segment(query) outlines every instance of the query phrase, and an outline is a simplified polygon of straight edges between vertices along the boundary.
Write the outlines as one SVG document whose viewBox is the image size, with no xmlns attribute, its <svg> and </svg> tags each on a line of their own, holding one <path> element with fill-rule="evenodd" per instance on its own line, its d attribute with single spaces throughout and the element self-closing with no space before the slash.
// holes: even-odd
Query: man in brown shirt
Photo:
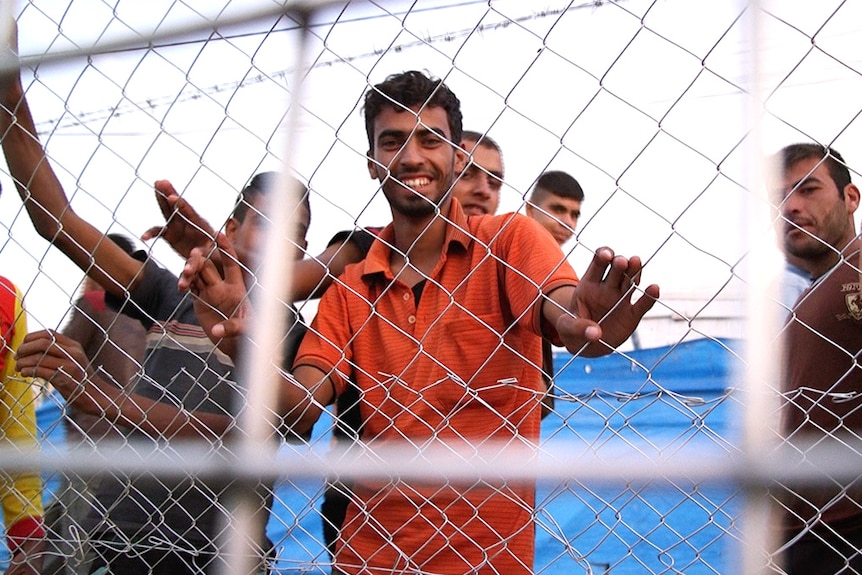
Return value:
<svg viewBox="0 0 862 575">
<path fill-rule="evenodd" d="M 850 180 L 850 174 L 842 157 L 836 151 L 812 144 L 795 144 L 784 148 L 779 154 L 783 178 L 780 195 L 782 223 L 781 235 L 784 250 L 802 264 L 815 281 L 800 298 L 784 330 L 785 372 L 782 394 L 781 429 L 786 442 L 803 451 L 814 444 L 822 446 L 825 438 L 857 442 L 862 428 L 862 371 L 858 359 L 862 349 L 862 298 L 860 294 L 859 265 L 860 242 L 855 230 L 853 215 L 859 205 L 860 191 Z M 862 573 L 862 483 L 833 480 L 827 484 L 789 488 L 780 497 L 783 513 L 785 568 L 788 574 L 815 574 Z"/>
</svg>

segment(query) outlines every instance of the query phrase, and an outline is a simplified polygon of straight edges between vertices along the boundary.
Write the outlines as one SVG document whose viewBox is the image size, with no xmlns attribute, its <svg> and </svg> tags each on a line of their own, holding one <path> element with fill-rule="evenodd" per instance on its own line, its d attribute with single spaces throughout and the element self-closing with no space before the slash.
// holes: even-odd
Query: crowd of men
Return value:
<svg viewBox="0 0 862 575">
<path fill-rule="evenodd" d="M 579 278 L 559 248 L 574 236 L 585 192 L 571 175 L 553 170 L 538 177 L 521 213 L 496 214 L 505 174 L 500 146 L 487 135 L 463 130 L 459 99 L 442 81 L 411 70 L 390 76 L 366 91 L 363 109 L 368 140 L 367 169 L 390 205 L 392 221 L 385 227 L 340 231 L 317 258 L 304 257 L 312 210 L 306 188 L 275 173 L 257 174 L 243 190 L 221 233 L 214 231 L 166 180 L 154 183 L 166 224 L 144 235 L 166 239 L 187 262 L 179 277 L 99 230 L 75 212 L 42 147 L 18 76 L 0 82 L 0 134 L 8 168 L 35 229 L 82 269 L 99 288 L 85 301 L 134 319 L 146 332 L 145 351 L 130 356 L 140 368 L 121 377 L 105 371 L 75 333 L 44 330 L 28 333 L 19 323 L 14 329 L 15 371 L 22 377 L 47 379 L 66 399 L 79 432 L 90 439 L 112 434 L 164 444 L 187 439 L 216 447 L 230 439 L 244 405 L 243 364 L 256 311 L 253 304 L 270 199 L 288 181 L 293 219 L 294 301 L 320 296 L 317 314 L 308 327 L 296 312 L 289 316 L 275 400 L 279 431 L 288 441 L 303 441 L 326 408 L 338 414 L 341 441 L 360 442 L 364 449 L 398 446 L 457 449 L 493 442 L 528 460 L 539 439 L 539 420 L 553 408 L 553 344 L 588 358 L 608 354 L 628 339 L 660 295 L 656 284 L 641 288 L 642 261 L 601 247 Z M 782 431 L 786 437 L 856 434 L 862 427 L 857 403 L 835 399 L 859 392 L 862 307 L 859 292 L 859 245 L 853 219 L 860 197 L 842 157 L 833 150 L 812 144 L 785 147 L 778 203 L 784 252 L 814 281 L 792 306 L 784 336 L 787 352 Z M 433 573 L 527 574 L 533 571 L 535 485 L 486 479 L 467 484 L 396 479 L 333 482 L 323 514 L 334 574 Z M 110 473 L 100 477 L 74 527 L 86 535 L 87 557 L 59 568 L 78 573 L 154 574 L 215 573 L 225 562 L 218 534 L 230 515 L 230 487 L 190 477 L 170 480 Z M 786 490 L 775 497 L 782 507 L 785 573 L 862 573 L 862 501 L 851 484 L 828 490 Z M 31 475 L 7 489 L 30 504 L 4 507 L 13 559 L 9 574 L 40 573 L 44 555 L 67 553 L 68 525 L 46 530 Z M 272 486 L 264 482 L 251 488 L 260 500 L 254 548 L 261 572 L 274 551 L 264 532 Z M 32 412 L 11 415 L 32 439 Z M 20 294 L 9 286 L 13 320 L 22 318 Z"/>
</svg>

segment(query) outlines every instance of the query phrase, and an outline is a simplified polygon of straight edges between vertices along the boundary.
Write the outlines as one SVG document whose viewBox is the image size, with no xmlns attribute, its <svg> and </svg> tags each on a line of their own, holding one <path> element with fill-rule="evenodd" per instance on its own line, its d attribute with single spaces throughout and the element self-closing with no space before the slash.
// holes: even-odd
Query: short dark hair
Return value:
<svg viewBox="0 0 862 575">
<path fill-rule="evenodd" d="M 266 196 L 272 191 L 279 182 L 280 174 L 277 172 L 262 172 L 255 175 L 248 184 L 240 193 L 237 199 L 232 215 L 232 217 L 242 224 L 254 199 L 260 196 Z M 297 204 L 303 205 L 306 209 L 310 219 L 311 213 L 309 194 L 307 188 L 292 177 L 288 179 L 292 183 L 291 187 L 296 193 Z"/>
<path fill-rule="evenodd" d="M 548 195 L 551 194 L 577 201 L 584 201 L 584 193 L 582 188 L 575 178 L 565 172 L 559 171 L 547 171 L 538 178 L 532 192 L 530 200 L 537 203 L 542 200 Z"/>
<path fill-rule="evenodd" d="M 780 150 L 778 154 L 783 172 L 787 172 L 799 162 L 811 159 L 822 160 L 826 165 L 830 176 L 838 189 L 840 198 L 844 199 L 844 188 L 851 183 L 851 175 L 841 154 L 830 147 L 812 143 L 797 143 L 786 146 Z"/>
<path fill-rule="evenodd" d="M 366 92 L 363 108 L 370 151 L 374 149 L 374 123 L 376 118 L 386 106 L 400 112 L 419 106 L 423 108 L 440 107 L 446 110 L 452 142 L 457 145 L 462 141 L 462 115 L 458 98 L 440 79 L 436 79 L 417 71 L 409 71 L 388 76 L 384 82 L 375 85 Z"/>
<path fill-rule="evenodd" d="M 109 233 L 105 235 L 125 252 L 131 255 L 136 251 L 136 246 L 134 240 L 123 234 L 117 233 Z"/>
<path fill-rule="evenodd" d="M 469 141 L 474 142 L 481 146 L 495 150 L 502 156 L 502 152 L 501 148 L 497 142 L 489 136 L 472 130 L 463 130 L 460 142 Z"/>
</svg>

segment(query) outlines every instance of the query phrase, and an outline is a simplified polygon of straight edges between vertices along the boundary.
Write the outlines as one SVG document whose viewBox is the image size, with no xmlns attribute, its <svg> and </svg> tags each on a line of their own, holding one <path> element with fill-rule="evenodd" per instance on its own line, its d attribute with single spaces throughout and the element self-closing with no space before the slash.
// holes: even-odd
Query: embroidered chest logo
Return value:
<svg viewBox="0 0 862 575">
<path fill-rule="evenodd" d="M 845 293 L 845 301 L 847 309 L 851 317 L 856 320 L 862 320 L 862 295 L 857 291 Z"/>
</svg>

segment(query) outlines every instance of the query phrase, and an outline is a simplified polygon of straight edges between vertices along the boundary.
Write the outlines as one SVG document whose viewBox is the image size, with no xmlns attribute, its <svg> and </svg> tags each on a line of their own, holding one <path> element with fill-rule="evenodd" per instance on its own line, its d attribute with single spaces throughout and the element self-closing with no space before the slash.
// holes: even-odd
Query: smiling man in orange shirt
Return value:
<svg viewBox="0 0 862 575">
<path fill-rule="evenodd" d="M 390 77 L 367 92 L 364 109 L 369 140 L 368 170 L 379 181 L 391 208 L 394 223 L 383 230 L 364 261 L 349 268 L 322 298 L 318 314 L 294 364 L 294 374 L 301 387 L 289 384 L 282 387 L 282 410 L 296 415 L 299 430 L 313 424 L 322 407 L 344 390 L 350 377 L 360 386 L 364 442 L 370 447 L 398 444 L 464 446 L 495 440 L 504 445 L 538 441 L 543 384 L 540 373 L 542 335 L 585 355 L 602 355 L 626 340 L 658 295 L 658 286 L 649 286 L 646 296 L 631 304 L 631 289 L 642 271 L 639 259 L 615 257 L 607 247 L 600 250 L 581 284 L 551 237 L 529 218 L 515 214 L 467 218 L 449 188 L 466 161 L 463 152 L 452 144 L 461 140 L 460 103 L 447 86 L 416 71 Z M 343 573 L 390 573 L 394 570 L 429 573 L 531 573 L 534 550 L 532 484 L 475 482 L 471 487 L 362 482 L 355 483 L 356 502 L 349 507 L 336 553 L 336 568 Z M 621 302 L 599 328 L 594 320 Z"/>
</svg>

